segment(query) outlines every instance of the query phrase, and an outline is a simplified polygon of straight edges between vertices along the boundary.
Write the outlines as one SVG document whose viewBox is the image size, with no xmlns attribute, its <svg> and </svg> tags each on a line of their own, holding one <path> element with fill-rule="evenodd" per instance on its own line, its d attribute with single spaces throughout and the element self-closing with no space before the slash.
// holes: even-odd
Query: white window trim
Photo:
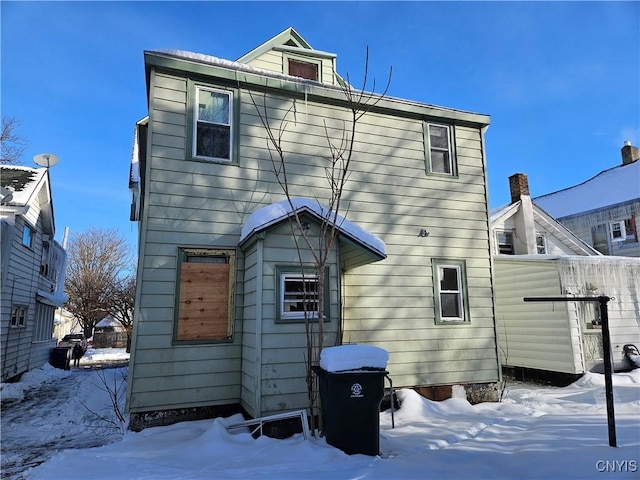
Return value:
<svg viewBox="0 0 640 480">
<path fill-rule="evenodd" d="M 457 174 L 455 166 L 453 143 L 453 133 L 452 128 L 450 125 L 434 123 L 430 123 L 426 122 L 426 136 L 428 169 L 428 174 L 447 176 L 456 176 Z M 431 154 L 432 150 L 444 151 L 448 152 L 449 166 L 450 173 L 433 171 L 432 158 Z M 439 147 L 431 147 L 431 141 L 430 128 L 435 127 L 445 128 L 447 130 L 448 148 L 446 149 Z"/>
<path fill-rule="evenodd" d="M 471 323 L 470 310 L 468 303 L 468 290 L 466 275 L 466 262 L 463 260 L 449 259 L 432 259 L 433 272 L 435 311 L 436 319 L 435 317 L 436 324 L 467 324 Z M 461 316 L 455 317 L 447 317 L 443 316 L 442 307 L 442 293 L 457 293 L 457 297 L 459 310 Z M 446 268 L 456 269 L 457 275 L 457 290 L 441 290 L 442 269 Z"/>
<path fill-rule="evenodd" d="M 24 226 L 22 238 L 22 245 L 32 250 L 35 238 L 36 231 L 32 226 L 25 222 Z M 28 239 L 28 243 L 26 243 L 27 237 Z M 26 236 L 28 232 L 28 237 Z"/>
<path fill-rule="evenodd" d="M 199 85 L 195 85 L 195 99 L 193 107 L 193 119 L 192 158 L 219 162 L 232 163 L 234 158 L 234 98 L 234 92 L 230 90 L 226 90 Z M 198 114 L 199 96 L 201 91 L 213 92 L 227 95 L 229 98 L 229 119 L 228 124 L 224 124 L 213 122 L 201 121 L 205 123 L 216 125 L 225 125 L 229 126 L 229 158 L 214 157 L 210 157 L 197 154 L 198 123 L 199 121 Z"/>
<path fill-rule="evenodd" d="M 497 230 L 495 233 L 495 253 L 502 255 L 515 255 L 515 249 L 514 240 L 515 236 L 513 231 L 505 230 Z M 500 246 L 501 244 L 499 240 L 499 234 L 506 234 L 511 235 L 511 253 L 500 253 Z"/>
<path fill-rule="evenodd" d="M 622 241 L 626 240 L 626 226 L 624 220 L 619 221 L 611 222 L 609 224 L 609 233 L 611 241 Z M 619 237 L 614 237 L 614 229 L 616 225 L 619 229 L 620 235 Z"/>
<path fill-rule="evenodd" d="M 544 234 L 537 233 L 536 236 L 536 252 L 539 254 L 547 254 L 548 252 L 547 246 L 547 242 L 546 238 Z M 542 239 L 542 245 L 538 244 L 538 239 Z M 542 252 L 538 251 L 540 247 L 542 247 L 544 251 Z"/>
<path fill-rule="evenodd" d="M 281 319 L 291 320 L 294 319 L 298 320 L 305 319 L 305 311 L 287 312 L 284 307 L 286 302 L 285 297 L 285 286 L 287 280 L 304 280 L 305 282 L 316 281 L 316 289 L 318 288 L 318 276 L 313 274 L 307 274 L 287 272 L 282 272 L 280 276 L 280 296 L 279 300 L 280 316 Z M 317 308 L 307 311 L 307 318 L 316 319 L 318 318 Z M 318 299 L 317 297 L 315 301 L 317 303 Z"/>
<path fill-rule="evenodd" d="M 322 60 L 301 56 L 284 53 L 283 56 L 283 73 L 286 75 L 290 75 L 289 70 L 289 59 L 302 63 L 315 64 L 318 70 L 318 78 L 314 81 L 321 82 L 323 76 L 322 71 Z M 299 77 L 295 77 L 304 80 L 310 80 Z"/>
<path fill-rule="evenodd" d="M 26 326 L 28 310 L 28 307 L 23 305 L 13 305 L 11 310 L 10 327 L 17 328 L 22 328 Z M 22 313 L 19 316 L 18 313 Z M 17 320 L 14 322 L 14 318 Z"/>
</svg>

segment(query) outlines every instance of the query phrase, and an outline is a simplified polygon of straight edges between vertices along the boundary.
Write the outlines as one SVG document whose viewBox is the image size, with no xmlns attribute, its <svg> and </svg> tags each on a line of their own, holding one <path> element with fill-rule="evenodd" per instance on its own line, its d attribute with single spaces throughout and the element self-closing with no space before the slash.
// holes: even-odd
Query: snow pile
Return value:
<svg viewBox="0 0 640 480">
<path fill-rule="evenodd" d="M 283 440 L 264 437 L 254 439 L 247 430 L 231 434 L 226 427 L 239 417 L 194 421 L 126 433 L 118 438 L 100 439 L 96 425 L 87 425 L 85 406 L 100 413 L 108 398 L 95 374 L 101 371 L 80 369 L 64 372 L 46 366 L 22 377 L 31 396 L 47 382 L 52 386 L 67 386 L 41 391 L 36 402 L 2 409 L 2 448 L 3 478 L 34 480 L 68 479 L 117 480 L 189 480 L 203 478 L 237 479 L 258 478 L 321 480 L 340 479 L 414 479 L 435 478 L 439 480 L 480 479 L 637 479 L 640 463 L 640 370 L 613 375 L 618 449 L 608 446 L 606 404 L 604 400 L 604 375 L 591 373 L 566 388 L 547 387 L 516 383 L 508 384 L 504 402 L 472 405 L 461 397 L 433 403 L 407 388 L 396 391 L 401 405 L 395 413 L 395 425 L 393 429 L 390 410 L 380 414 L 380 456 L 348 455 L 326 443 L 324 438 L 303 439 L 301 433 Z M 35 440 L 51 453 L 34 464 L 31 449 L 24 446 Z M 87 435 L 97 436 L 91 448 L 78 440 Z M 110 382 L 127 369 L 107 369 Z M 13 478 L 4 463 L 12 459 L 16 474 Z"/>
<path fill-rule="evenodd" d="M 240 243 L 253 234 L 263 230 L 288 218 L 293 214 L 293 210 L 299 213 L 307 212 L 319 219 L 327 219 L 332 222 L 334 221 L 334 213 L 313 199 L 301 197 L 293 197 L 290 204 L 288 200 L 283 200 L 261 208 L 253 212 L 241 230 Z M 379 238 L 339 215 L 335 215 L 335 224 L 340 233 L 367 246 L 384 258 L 386 255 L 386 247 L 383 241 Z"/>
<path fill-rule="evenodd" d="M 367 345 L 354 345 L 344 345 L 325 348 L 321 351 L 320 360 L 320 367 L 329 372 L 337 372 L 371 368 L 385 370 L 389 359 L 389 353 L 384 349 L 379 347 Z"/>
</svg>

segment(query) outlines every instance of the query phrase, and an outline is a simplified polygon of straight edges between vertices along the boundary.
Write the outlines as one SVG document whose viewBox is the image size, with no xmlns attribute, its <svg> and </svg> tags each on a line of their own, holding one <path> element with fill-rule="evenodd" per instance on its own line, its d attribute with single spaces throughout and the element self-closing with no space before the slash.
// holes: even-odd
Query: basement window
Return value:
<svg viewBox="0 0 640 480">
<path fill-rule="evenodd" d="M 175 330 L 175 339 L 180 342 L 207 342 L 230 341 L 233 335 L 235 270 L 235 250 L 181 249 L 179 255 L 179 275 Z"/>
</svg>

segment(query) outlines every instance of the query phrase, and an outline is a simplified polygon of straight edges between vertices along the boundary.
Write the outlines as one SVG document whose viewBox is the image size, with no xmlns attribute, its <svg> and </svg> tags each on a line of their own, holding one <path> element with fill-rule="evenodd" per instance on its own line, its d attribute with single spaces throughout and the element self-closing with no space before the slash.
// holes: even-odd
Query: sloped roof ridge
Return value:
<svg viewBox="0 0 640 480">
<path fill-rule="evenodd" d="M 255 58 L 272 49 L 274 46 L 285 45 L 290 41 L 294 43 L 300 48 L 313 50 L 313 48 L 293 27 L 289 27 L 273 37 L 240 57 L 236 61 L 239 63 L 245 63 Z"/>
<path fill-rule="evenodd" d="M 552 192 L 538 196 L 533 198 L 533 200 L 540 199 L 563 192 L 576 188 L 580 187 L 586 184 L 607 173 L 620 168 L 633 164 L 631 163 L 628 164 L 621 164 L 604 170 L 595 175 L 587 180 L 575 185 L 568 187 Z"/>
</svg>

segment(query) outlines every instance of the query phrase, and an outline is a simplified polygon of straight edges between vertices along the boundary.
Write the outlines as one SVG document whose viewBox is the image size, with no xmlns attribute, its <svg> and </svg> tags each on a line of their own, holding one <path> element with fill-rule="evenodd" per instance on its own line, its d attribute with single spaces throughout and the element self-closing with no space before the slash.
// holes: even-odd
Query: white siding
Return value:
<svg viewBox="0 0 640 480">
<path fill-rule="evenodd" d="M 583 373 L 585 369 L 582 359 L 582 348 L 580 340 L 580 326 L 575 318 L 574 307 L 564 302 L 525 303 L 522 298 L 558 296 L 562 295 L 562 288 L 556 263 L 549 261 L 523 261 L 513 257 L 502 256 L 494 258 L 496 305 L 496 319 L 502 365 L 514 366 L 573 374 Z"/>
</svg>

